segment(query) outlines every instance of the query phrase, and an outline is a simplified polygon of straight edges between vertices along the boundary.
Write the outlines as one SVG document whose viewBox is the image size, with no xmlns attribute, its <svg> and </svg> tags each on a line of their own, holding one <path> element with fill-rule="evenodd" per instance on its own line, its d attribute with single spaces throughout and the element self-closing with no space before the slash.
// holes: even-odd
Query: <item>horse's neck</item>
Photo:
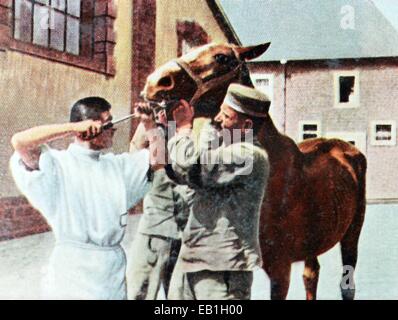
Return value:
<svg viewBox="0 0 398 320">
<path fill-rule="evenodd" d="M 239 83 L 246 86 L 254 88 L 254 86 L 251 80 L 249 70 L 245 63 L 243 64 L 241 68 L 241 71 L 239 76 L 238 83 Z"/>
<path fill-rule="evenodd" d="M 227 92 L 228 87 L 230 83 L 238 83 L 243 85 L 248 86 L 253 88 L 254 87 L 250 77 L 249 71 L 246 65 L 244 63 L 241 68 L 241 72 L 229 83 L 216 89 L 211 92 L 211 91 L 201 99 L 196 106 L 196 111 L 199 117 L 203 116 L 205 117 L 214 118 L 218 114 L 220 107 Z"/>
<path fill-rule="evenodd" d="M 298 148 L 295 142 L 290 138 L 282 134 L 278 131 L 271 118 L 272 117 L 267 116 L 263 127 L 260 131 L 259 136 L 259 140 L 267 152 L 270 160 L 271 166 L 279 166 L 283 163 L 293 163 L 297 161 L 301 158 L 301 153 Z"/>
</svg>

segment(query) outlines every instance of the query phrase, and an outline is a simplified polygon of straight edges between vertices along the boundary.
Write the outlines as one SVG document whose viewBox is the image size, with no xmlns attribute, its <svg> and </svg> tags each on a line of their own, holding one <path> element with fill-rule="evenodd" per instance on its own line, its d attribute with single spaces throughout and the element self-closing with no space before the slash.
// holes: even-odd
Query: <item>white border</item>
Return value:
<svg viewBox="0 0 398 320">
<path fill-rule="evenodd" d="M 254 73 L 250 73 L 250 76 L 252 81 L 255 88 L 264 93 L 267 95 L 271 102 L 272 107 L 273 106 L 274 96 L 274 75 L 273 73 L 269 73 L 253 72 Z M 260 79 L 268 79 L 269 83 L 269 90 L 263 90 L 262 86 L 256 86 L 256 80 Z"/>
<path fill-rule="evenodd" d="M 395 146 L 396 144 L 397 135 L 396 132 L 397 132 L 396 121 L 394 120 L 375 120 L 370 122 L 370 139 L 371 145 L 376 146 Z M 391 140 L 376 140 L 376 125 L 392 125 Z"/>
<path fill-rule="evenodd" d="M 303 134 L 306 133 L 315 133 L 319 139 L 322 135 L 321 121 L 319 120 L 301 120 L 300 122 L 299 120 L 298 135 L 298 142 L 300 142 L 304 141 L 303 138 Z M 303 128 L 304 125 L 317 125 L 317 131 L 304 131 Z"/>
</svg>

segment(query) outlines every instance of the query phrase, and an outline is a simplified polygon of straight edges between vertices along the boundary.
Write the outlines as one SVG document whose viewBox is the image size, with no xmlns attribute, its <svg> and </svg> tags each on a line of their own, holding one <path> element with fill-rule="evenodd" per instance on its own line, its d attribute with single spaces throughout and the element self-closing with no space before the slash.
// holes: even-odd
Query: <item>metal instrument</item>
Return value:
<svg viewBox="0 0 398 320">
<path fill-rule="evenodd" d="M 112 128 L 115 125 L 119 123 L 127 120 L 133 118 L 137 118 L 138 116 L 134 113 L 129 115 L 128 115 L 124 117 L 118 119 L 107 123 L 102 126 L 102 129 L 105 130 Z"/>
</svg>

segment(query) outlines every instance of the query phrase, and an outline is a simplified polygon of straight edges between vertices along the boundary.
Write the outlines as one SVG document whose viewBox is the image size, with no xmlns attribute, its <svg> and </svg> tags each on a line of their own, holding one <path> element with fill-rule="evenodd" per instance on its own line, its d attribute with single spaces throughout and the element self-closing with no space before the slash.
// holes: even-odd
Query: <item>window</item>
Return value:
<svg viewBox="0 0 398 320">
<path fill-rule="evenodd" d="M 14 38 L 26 42 L 30 42 L 37 45 L 76 55 L 79 55 L 80 26 L 81 1 L 77 0 L 15 0 L 14 19 Z"/>
<path fill-rule="evenodd" d="M 255 88 L 266 94 L 271 101 L 271 105 L 273 105 L 273 82 L 274 78 L 273 74 L 257 73 L 252 73 L 251 75 L 251 79 Z"/>
<path fill-rule="evenodd" d="M 307 139 L 316 138 L 321 136 L 321 128 L 320 121 L 300 121 L 299 124 L 299 136 L 298 140 L 299 142 L 303 141 Z"/>
<path fill-rule="evenodd" d="M 109 75 L 115 75 L 115 61 L 113 56 L 115 44 L 114 22 L 116 18 L 116 8 L 113 0 L 10 0 L 4 1 L 0 0 L 0 47 L 6 50 L 12 50 L 39 57 L 75 66 Z"/>
<path fill-rule="evenodd" d="M 351 72 L 352 71 L 345 71 L 343 72 L 336 72 L 334 75 L 334 85 L 335 103 L 335 107 L 342 108 L 354 108 L 359 107 L 359 73 L 355 71 Z"/>
<path fill-rule="evenodd" d="M 211 39 L 203 28 L 197 22 L 185 20 L 186 21 L 177 21 L 177 36 L 178 42 L 177 55 L 180 56 L 188 52 L 193 48 L 209 43 Z"/>
<path fill-rule="evenodd" d="M 381 120 L 377 121 L 371 121 L 371 144 L 373 145 L 388 146 L 392 146 L 396 145 L 396 122 L 391 120 Z"/>
<path fill-rule="evenodd" d="M 195 47 L 191 44 L 193 43 L 188 42 L 186 39 L 182 39 L 181 42 L 181 55 L 183 55 L 187 53 L 192 49 Z"/>
</svg>

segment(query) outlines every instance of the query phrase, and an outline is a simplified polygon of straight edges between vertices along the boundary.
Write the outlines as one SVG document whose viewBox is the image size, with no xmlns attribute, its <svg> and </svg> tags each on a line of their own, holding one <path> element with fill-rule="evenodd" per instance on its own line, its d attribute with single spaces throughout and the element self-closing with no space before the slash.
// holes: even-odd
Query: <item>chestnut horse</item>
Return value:
<svg viewBox="0 0 398 320">
<path fill-rule="evenodd" d="M 316 139 L 306 140 L 298 145 L 290 138 L 280 133 L 274 125 L 269 115 L 265 120 L 260 140 L 268 154 L 271 168 L 267 191 L 263 202 L 260 220 L 260 242 L 263 260 L 263 267 L 271 280 L 271 299 L 285 299 L 289 288 L 291 264 L 296 261 L 306 261 L 303 277 L 307 299 L 315 299 L 320 268 L 317 257 L 340 242 L 343 265 L 353 267 L 347 269 L 354 271 L 357 261 L 358 242 L 365 215 L 365 185 L 366 159 L 360 151 L 349 143 L 335 139 Z M 195 49 L 179 58 L 166 63 L 149 76 L 142 94 L 149 101 L 170 101 L 182 98 L 194 105 L 196 117 L 214 117 L 218 111 L 226 92 L 228 85 L 233 82 L 253 87 L 245 61 L 253 59 L 265 52 L 269 45 L 269 43 L 251 47 L 239 47 L 227 44 L 210 44 Z M 341 286 L 342 299 L 353 299 L 356 290 L 352 281 L 346 286 Z"/>
</svg>

